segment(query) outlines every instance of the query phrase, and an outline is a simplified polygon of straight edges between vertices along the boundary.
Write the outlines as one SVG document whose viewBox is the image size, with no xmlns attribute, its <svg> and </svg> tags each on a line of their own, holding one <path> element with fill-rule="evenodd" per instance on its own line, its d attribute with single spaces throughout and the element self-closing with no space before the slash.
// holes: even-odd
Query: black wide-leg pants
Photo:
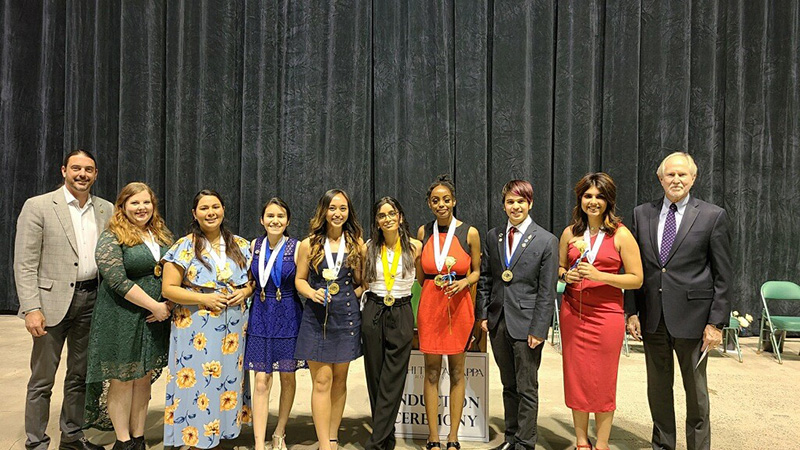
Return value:
<svg viewBox="0 0 800 450">
<path fill-rule="evenodd" d="M 372 412 L 372 433 L 364 448 L 368 450 L 376 449 L 390 450 L 395 448 L 394 429 L 404 387 L 412 346 L 414 319 L 410 298 L 398 299 L 395 306 L 388 307 L 377 301 L 378 297 L 368 293 L 369 297 L 362 312 L 362 343 L 366 380 Z"/>
</svg>

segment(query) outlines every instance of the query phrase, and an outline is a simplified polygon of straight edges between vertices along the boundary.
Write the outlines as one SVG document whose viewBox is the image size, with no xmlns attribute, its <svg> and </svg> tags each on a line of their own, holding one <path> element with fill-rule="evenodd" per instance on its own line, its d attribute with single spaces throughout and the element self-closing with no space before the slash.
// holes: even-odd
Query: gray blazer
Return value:
<svg viewBox="0 0 800 450">
<path fill-rule="evenodd" d="M 481 320 L 487 319 L 489 329 L 495 329 L 502 311 L 510 336 L 515 340 L 525 340 L 529 334 L 544 339 L 547 335 L 552 318 L 555 298 L 558 266 L 558 239 L 532 221 L 526 231 L 512 259 L 510 267 L 514 275 L 510 283 L 504 282 L 501 277 L 505 269 L 503 248 L 506 244 L 505 237 L 505 226 L 493 228 L 487 233 L 483 243 L 483 249 L 481 261 L 481 274 L 477 290 L 476 317 Z"/>
<path fill-rule="evenodd" d="M 17 222 L 14 258 L 14 272 L 16 287 L 20 305 L 20 315 L 26 311 L 40 307 L 45 318 L 47 326 L 54 326 L 61 322 L 67 313 L 73 296 L 78 267 L 77 241 L 68 207 L 62 188 L 29 199 L 25 202 Z M 96 196 L 92 196 L 98 235 L 104 230 L 113 210 L 113 204 Z"/>
<path fill-rule="evenodd" d="M 657 229 L 664 198 L 635 207 L 630 229 L 637 241 L 640 249 L 644 275 L 643 285 L 640 289 L 625 291 L 625 311 L 627 315 L 639 314 L 643 330 L 651 333 L 655 332 L 663 312 L 665 324 L 671 335 L 678 338 L 691 339 L 700 339 L 707 324 L 721 325 L 728 323 L 730 311 L 728 285 L 731 275 L 730 247 L 726 211 L 721 208 L 690 196 L 685 212 L 666 263 L 663 267 L 660 262 Z"/>
</svg>

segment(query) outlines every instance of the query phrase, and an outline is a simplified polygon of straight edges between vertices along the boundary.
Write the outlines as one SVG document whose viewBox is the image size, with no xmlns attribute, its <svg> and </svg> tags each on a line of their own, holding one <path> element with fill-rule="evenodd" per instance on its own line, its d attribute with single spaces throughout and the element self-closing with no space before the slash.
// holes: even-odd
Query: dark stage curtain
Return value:
<svg viewBox="0 0 800 450">
<path fill-rule="evenodd" d="M 0 0 L 0 143 L 2 147 L 0 236 L 7 242 L 0 258 L 0 310 L 16 310 L 12 265 L 16 218 L 26 198 L 52 190 L 58 183 L 61 156 L 75 148 L 87 148 L 97 154 L 100 173 L 94 192 L 112 201 L 123 184 L 137 179 L 149 183 L 160 196 L 162 210 L 175 234 L 182 234 L 190 217 L 190 198 L 199 188 L 213 187 L 225 197 L 230 227 L 248 239 L 259 233 L 260 204 L 278 194 L 293 207 L 292 234 L 302 236 L 318 197 L 330 187 L 348 190 L 365 227 L 371 203 L 385 194 L 398 197 L 413 229 L 432 218 L 423 198 L 436 173 L 452 173 L 457 184 L 458 216 L 483 231 L 504 221 L 498 191 L 510 177 L 530 179 L 535 189 L 534 220 L 560 236 L 574 205 L 573 185 L 586 171 L 607 170 L 618 183 L 618 210 L 627 219 L 635 205 L 662 196 L 654 169 L 670 151 L 689 150 L 701 169 L 692 195 L 725 207 L 730 214 L 735 276 L 731 292 L 734 308 L 756 315 L 761 310 L 757 287 L 766 279 L 800 280 L 800 232 L 797 223 L 800 204 L 800 3 L 792 1 L 708 0 L 691 2 L 654 0 L 495 1 L 309 1 L 36 1 Z"/>
</svg>

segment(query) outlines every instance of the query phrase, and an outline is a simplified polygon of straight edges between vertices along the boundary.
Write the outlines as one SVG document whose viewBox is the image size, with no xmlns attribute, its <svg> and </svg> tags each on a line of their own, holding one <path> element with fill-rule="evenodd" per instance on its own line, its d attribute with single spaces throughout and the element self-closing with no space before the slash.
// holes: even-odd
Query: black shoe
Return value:
<svg viewBox="0 0 800 450">
<path fill-rule="evenodd" d="M 138 437 L 132 437 L 133 446 L 132 444 L 131 449 L 132 450 L 146 450 L 146 446 L 144 436 L 140 436 Z"/>
<path fill-rule="evenodd" d="M 91 443 L 87 438 L 83 437 L 75 441 L 69 442 L 61 442 L 59 446 L 59 450 L 105 450 L 103 446 Z"/>
<path fill-rule="evenodd" d="M 450 441 L 446 443 L 446 449 L 449 450 L 450 448 L 454 448 L 457 450 L 461 450 L 461 447 L 460 442 L 456 441 Z"/>
<path fill-rule="evenodd" d="M 131 450 L 135 447 L 135 442 L 131 439 L 127 441 L 122 441 L 116 440 L 112 448 L 112 450 Z"/>
<path fill-rule="evenodd" d="M 503 442 L 502 444 L 492 449 L 493 450 L 513 450 L 514 446 L 514 445 L 508 442 Z"/>
</svg>

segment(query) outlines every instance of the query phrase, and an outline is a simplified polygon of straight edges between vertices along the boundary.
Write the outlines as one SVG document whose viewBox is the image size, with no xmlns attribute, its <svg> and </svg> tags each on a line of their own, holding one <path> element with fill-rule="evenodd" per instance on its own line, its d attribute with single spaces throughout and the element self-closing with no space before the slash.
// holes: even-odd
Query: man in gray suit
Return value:
<svg viewBox="0 0 800 450">
<path fill-rule="evenodd" d="M 20 306 L 20 315 L 24 317 L 26 327 L 33 337 L 31 361 L 31 376 L 28 384 L 25 411 L 26 449 L 46 450 L 51 439 L 46 433 L 49 416 L 51 394 L 64 343 L 68 342 L 67 371 L 64 384 L 64 397 L 60 418 L 61 438 L 59 448 L 63 450 L 102 450 L 100 446 L 91 443 L 82 435 L 87 348 L 92 311 L 97 292 L 98 276 L 94 255 L 97 238 L 105 227 L 113 210 L 111 203 L 89 193 L 97 174 L 96 161 L 88 151 L 76 150 L 67 155 L 61 168 L 64 185 L 55 191 L 28 199 L 25 203 L 18 219 L 15 245 L 14 274 Z"/>
<path fill-rule="evenodd" d="M 635 207 L 630 229 L 639 243 L 644 273 L 644 281 L 641 289 L 626 292 L 625 307 L 628 331 L 644 344 L 648 384 L 648 398 L 653 422 L 652 449 L 675 449 L 677 441 L 673 393 L 673 350 L 677 356 L 686 395 L 687 408 L 686 429 L 687 449 L 710 449 L 709 403 L 706 374 L 707 352 L 721 343 L 721 329 L 729 320 L 728 284 L 731 274 L 730 248 L 726 213 L 724 209 L 697 199 L 688 194 L 697 176 L 697 166 L 687 153 L 677 152 L 666 157 L 656 171 L 665 193 L 664 198 Z"/>
<path fill-rule="evenodd" d="M 483 330 L 489 333 L 494 356 L 499 368 L 503 390 L 505 441 L 495 450 L 522 449 L 534 449 L 537 439 L 538 397 L 538 370 L 541 362 L 542 346 L 552 319 L 558 266 L 558 241 L 556 237 L 539 226 L 529 216 L 532 200 L 533 190 L 529 181 L 511 180 L 502 189 L 503 207 L 509 219 L 506 225 L 492 229 L 487 233 L 482 254 L 481 273 L 477 291 L 476 316 L 480 319 Z"/>
</svg>

